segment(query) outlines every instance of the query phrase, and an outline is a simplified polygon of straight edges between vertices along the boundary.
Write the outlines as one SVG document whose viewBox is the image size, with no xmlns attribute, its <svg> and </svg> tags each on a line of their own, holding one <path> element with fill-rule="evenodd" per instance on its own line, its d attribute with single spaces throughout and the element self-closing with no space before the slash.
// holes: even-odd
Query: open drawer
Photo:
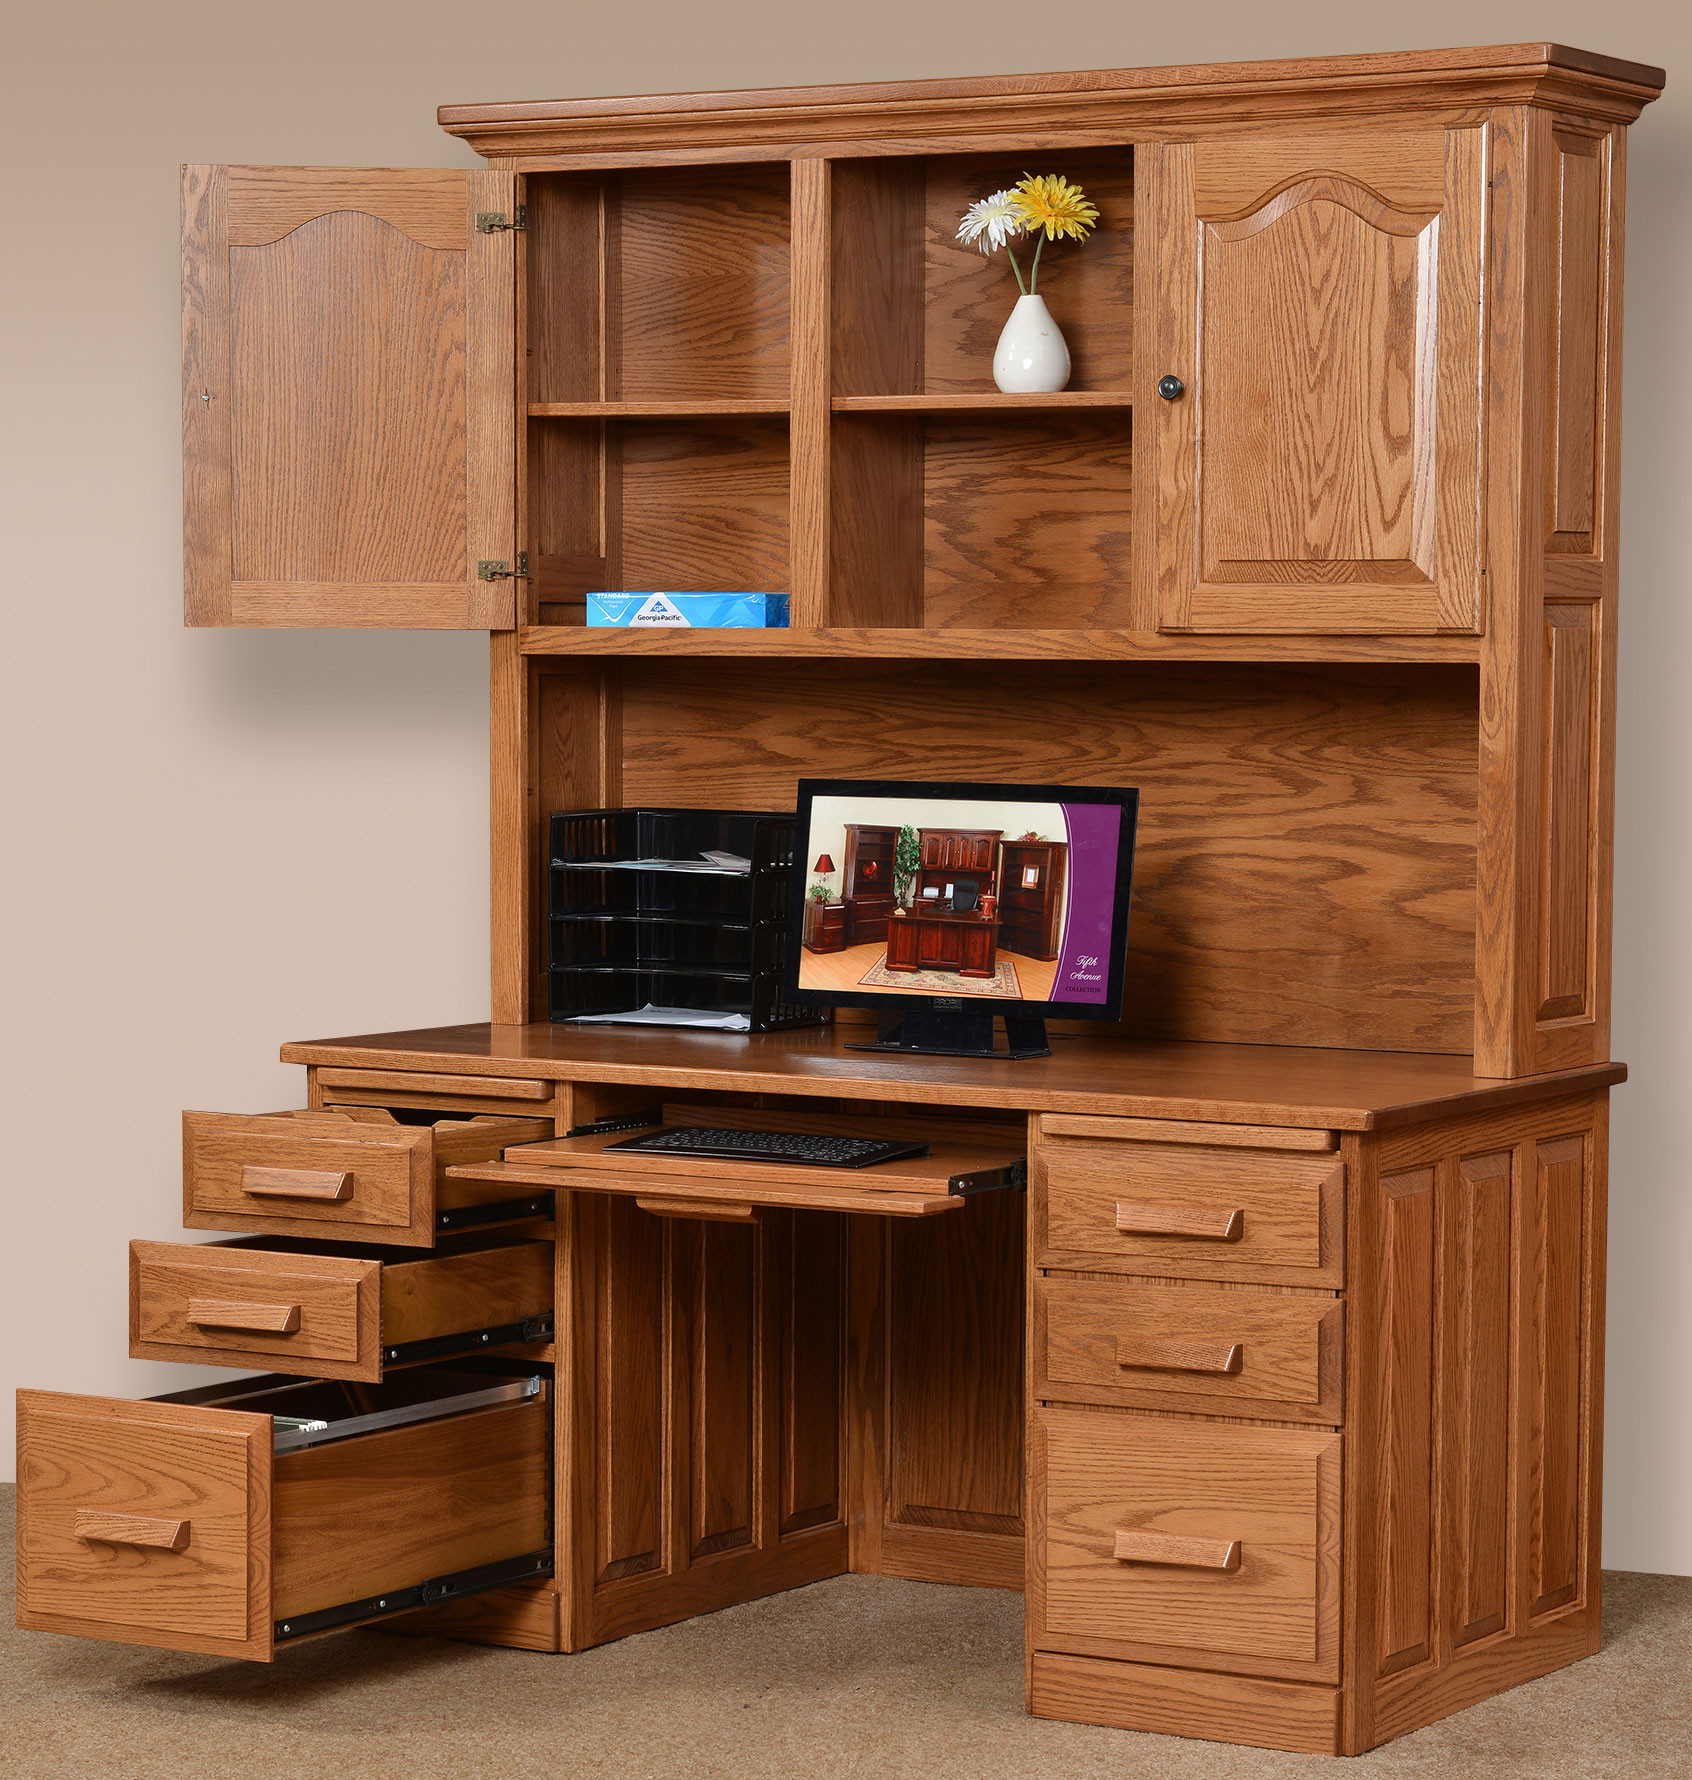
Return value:
<svg viewBox="0 0 1692 1780">
<path fill-rule="evenodd" d="M 552 1119 L 495 1116 L 443 1119 L 429 1112 L 352 1107 L 265 1115 L 237 1115 L 188 1111 L 183 1116 L 184 1224 L 189 1228 L 429 1246 L 437 1234 L 552 1213 L 552 1204 L 530 1190 L 505 1196 L 473 1181 L 446 1182 L 449 1167 L 497 1157 L 505 1147 L 550 1136 Z"/>
<path fill-rule="evenodd" d="M 260 1376 L 141 1402 L 23 1390 L 19 1393 L 18 1622 L 24 1627 L 256 1660 L 270 1660 L 278 1643 L 550 1573 L 550 1386 L 545 1369 L 487 1360 L 450 1369 L 418 1367 L 375 1387 Z"/>
<path fill-rule="evenodd" d="M 325 1378 L 378 1381 L 387 1367 L 448 1358 L 514 1343 L 550 1339 L 553 1326 L 553 1244 L 491 1233 L 444 1238 L 434 1250 L 356 1249 L 342 1244 L 265 1237 L 206 1244 L 135 1241 L 130 1244 L 130 1354 L 135 1358 L 274 1368 Z"/>
<path fill-rule="evenodd" d="M 929 1154 L 853 1169 L 629 1151 L 611 1148 L 629 1135 L 627 1128 L 524 1145 L 507 1151 L 502 1162 L 456 1166 L 448 1170 L 448 1180 L 516 1193 L 545 1186 L 633 1197 L 641 1208 L 658 1215 L 751 1221 L 762 1208 L 777 1207 L 924 1218 L 956 1210 L 974 1193 L 1022 1187 L 1027 1179 L 1023 1149 L 952 1140 L 930 1142 Z M 845 1134 L 882 1135 L 872 1122 L 850 1126 L 834 1122 Z"/>
</svg>

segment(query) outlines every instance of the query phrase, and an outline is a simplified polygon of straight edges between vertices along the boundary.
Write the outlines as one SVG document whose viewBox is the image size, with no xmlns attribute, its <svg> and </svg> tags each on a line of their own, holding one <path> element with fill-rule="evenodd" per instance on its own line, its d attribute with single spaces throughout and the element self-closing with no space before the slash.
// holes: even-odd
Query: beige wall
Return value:
<svg viewBox="0 0 1692 1780">
<path fill-rule="evenodd" d="M 61 0 L 11 8 L 0 53 L 0 160 L 13 195 L 0 273 L 5 752 L 4 987 L 5 1174 L 0 1321 L 7 1468 L 12 1384 L 135 1394 L 192 1381 L 178 1370 L 126 1360 L 125 1243 L 179 1230 L 177 1108 L 262 1109 L 295 1101 L 298 1075 L 275 1061 L 280 1040 L 486 1016 L 485 648 L 477 636 L 191 633 L 179 627 L 176 165 L 185 160 L 454 166 L 472 159 L 432 123 L 438 102 L 1304 55 L 1550 38 L 1667 66 L 1671 90 L 1634 132 L 1630 174 L 1616 1045 L 1635 1073 L 1615 1100 L 1605 1540 L 1612 1566 L 1692 1573 L 1692 1209 L 1682 1108 L 1691 1043 L 1692 701 L 1692 605 L 1684 589 L 1692 414 L 1692 9 L 1684 1 L 1428 0 L 1416 8 L 1361 8 L 1352 0 L 1125 5 L 1119 0 L 867 0 L 828 5 L 686 0 L 507 0 L 495 7 L 375 0 L 258 5 L 219 0 Z"/>
</svg>

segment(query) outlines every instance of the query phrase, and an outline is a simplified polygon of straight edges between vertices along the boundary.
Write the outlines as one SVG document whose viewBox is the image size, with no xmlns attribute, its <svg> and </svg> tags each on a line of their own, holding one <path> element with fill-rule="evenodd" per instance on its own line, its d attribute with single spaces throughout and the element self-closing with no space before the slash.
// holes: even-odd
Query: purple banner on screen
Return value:
<svg viewBox="0 0 1692 1780">
<path fill-rule="evenodd" d="M 1068 907 L 1051 1000 L 1103 1005 L 1108 994 L 1111 930 L 1114 907 L 1121 808 L 1113 804 L 1066 804 L 1062 806 L 1067 829 L 1069 884 Z"/>
</svg>

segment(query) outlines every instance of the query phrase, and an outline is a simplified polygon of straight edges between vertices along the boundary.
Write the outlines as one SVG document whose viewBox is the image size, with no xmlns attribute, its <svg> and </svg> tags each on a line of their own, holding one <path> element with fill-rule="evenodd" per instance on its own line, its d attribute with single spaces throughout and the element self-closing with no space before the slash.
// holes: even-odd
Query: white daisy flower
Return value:
<svg viewBox="0 0 1692 1780">
<path fill-rule="evenodd" d="M 964 214 L 956 237 L 961 243 L 975 245 L 985 255 L 1004 247 L 1008 240 L 1025 233 L 1028 225 L 1012 191 L 1002 190 L 970 205 Z"/>
</svg>

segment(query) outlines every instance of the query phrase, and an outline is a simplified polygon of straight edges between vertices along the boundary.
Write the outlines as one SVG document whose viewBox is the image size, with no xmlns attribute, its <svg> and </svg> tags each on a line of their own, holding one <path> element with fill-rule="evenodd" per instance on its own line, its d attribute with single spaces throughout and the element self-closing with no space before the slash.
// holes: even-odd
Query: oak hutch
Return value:
<svg viewBox="0 0 1692 1780">
<path fill-rule="evenodd" d="M 442 109 L 484 171 L 190 167 L 183 182 L 187 621 L 194 624 L 485 628 L 492 657 L 493 1023 L 298 1044 L 303 1109 L 186 1117 L 185 1223 L 235 1241 L 133 1245 L 132 1351 L 323 1381 L 131 1401 L 23 1393 L 19 1618 L 27 1626 L 262 1660 L 291 1637 L 426 1605 L 395 1625 L 565 1652 L 847 1570 L 1027 1589 L 1028 1710 L 1051 1718 L 1354 1753 L 1597 1648 L 1607 1092 L 1610 912 L 1623 186 L 1626 127 L 1662 86 L 1658 70 L 1535 44 L 1341 59 Z M 1132 783 L 1142 795 L 1129 988 L 1118 1026 L 1059 1037 L 1049 1062 L 913 1061 L 844 1050 L 849 1025 L 745 1037 L 547 1024 L 540 894 L 547 812 L 631 804 L 790 808 L 798 775 Z M 886 1128 L 1028 1151 L 1027 1196 L 792 1183 L 560 1173 L 561 1133 L 659 1103 L 745 1123 Z M 1076 365 L 1061 394 L 1003 396 L 987 377 L 1007 282 L 952 234 L 968 200 L 1046 168 L 1081 181 L 1104 220 L 1045 280 Z M 789 591 L 791 630 L 587 629 L 592 588 Z M 348 1415 L 341 1391 L 378 1422 L 315 1445 L 311 1418 Z"/>
</svg>

